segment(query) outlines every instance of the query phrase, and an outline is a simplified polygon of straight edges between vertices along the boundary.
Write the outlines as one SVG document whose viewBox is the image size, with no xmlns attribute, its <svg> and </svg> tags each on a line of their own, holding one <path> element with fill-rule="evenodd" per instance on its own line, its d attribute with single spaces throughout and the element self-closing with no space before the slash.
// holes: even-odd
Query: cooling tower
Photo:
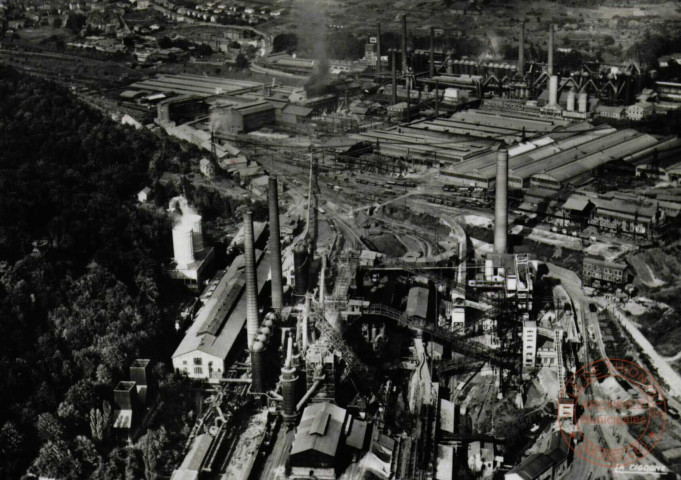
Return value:
<svg viewBox="0 0 681 480">
<path fill-rule="evenodd" d="M 508 223 L 507 200 L 508 176 L 508 151 L 505 149 L 500 149 L 497 154 L 496 194 L 495 195 L 495 223 L 494 246 L 494 252 L 498 254 L 503 254 L 507 253 L 507 229 Z"/>
<path fill-rule="evenodd" d="M 185 268 L 190 264 L 194 262 L 193 235 L 191 226 L 184 224 L 177 224 L 172 231 L 173 239 L 174 257 L 177 264 L 178 268 Z"/>
<path fill-rule="evenodd" d="M 258 305 L 257 276 L 255 262 L 254 234 L 252 216 L 252 212 L 249 211 L 244 214 L 244 244 L 247 304 L 247 345 L 250 347 L 253 343 L 257 334 L 259 325 L 258 310 Z"/>
</svg>

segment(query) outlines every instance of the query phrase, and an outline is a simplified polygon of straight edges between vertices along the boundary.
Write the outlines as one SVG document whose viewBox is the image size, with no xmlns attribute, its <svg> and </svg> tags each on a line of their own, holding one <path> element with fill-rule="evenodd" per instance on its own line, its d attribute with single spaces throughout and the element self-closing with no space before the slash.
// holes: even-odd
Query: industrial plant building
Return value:
<svg viewBox="0 0 681 480">
<path fill-rule="evenodd" d="M 289 455 L 292 472 L 290 479 L 301 480 L 306 479 L 333 480 L 338 478 L 338 469 L 341 465 L 344 457 L 348 457 L 352 450 L 359 451 L 365 450 L 368 446 L 368 426 L 366 422 L 355 418 L 344 409 L 333 404 L 324 402 L 309 405 L 303 411 Z"/>
<path fill-rule="evenodd" d="M 246 320 L 245 269 L 245 257 L 239 254 L 233 261 L 227 270 L 218 272 L 201 297 L 202 304 L 186 334 L 172 356 L 174 370 L 191 378 L 207 380 L 216 380 L 222 377 L 225 371 L 225 363 L 233 347 L 240 337 Z M 268 254 L 258 250 L 255 254 L 255 261 L 257 266 L 258 294 L 262 291 L 268 278 L 270 266 Z M 257 234 L 255 243 L 260 244 L 265 231 L 264 225 L 260 224 L 256 230 Z M 238 244 L 243 235 L 236 237 L 234 244 Z"/>
<path fill-rule="evenodd" d="M 628 281 L 629 266 L 625 263 L 619 262 L 609 262 L 601 259 L 590 257 L 585 257 L 583 261 L 582 280 L 584 286 L 588 287 L 608 289 L 613 290 L 617 288 L 622 288 Z"/>
<path fill-rule="evenodd" d="M 557 190 L 567 186 L 576 187 L 588 182 L 594 175 L 597 169 L 616 160 L 632 161 L 650 154 L 657 148 L 661 150 L 673 147 L 667 139 L 660 139 L 648 134 L 643 134 L 631 129 L 617 130 L 611 127 L 593 127 L 585 123 L 580 123 L 540 137 L 519 144 L 509 149 L 509 188 L 527 190 L 533 187 Z M 454 185 L 490 188 L 494 185 L 496 175 L 494 153 L 488 152 L 457 164 L 444 166 L 439 173 Z"/>
</svg>

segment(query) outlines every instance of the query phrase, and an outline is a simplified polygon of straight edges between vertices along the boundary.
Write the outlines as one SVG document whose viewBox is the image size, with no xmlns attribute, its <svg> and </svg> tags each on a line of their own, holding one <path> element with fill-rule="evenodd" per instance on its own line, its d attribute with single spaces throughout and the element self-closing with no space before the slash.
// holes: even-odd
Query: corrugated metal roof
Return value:
<svg viewBox="0 0 681 480">
<path fill-rule="evenodd" d="M 532 480 L 539 477 L 543 473 L 552 468 L 553 464 L 552 460 L 546 455 L 542 453 L 532 455 L 508 472 L 511 473 L 515 473 L 527 480 Z"/>
<path fill-rule="evenodd" d="M 558 153 L 550 155 L 537 161 L 513 169 L 512 175 L 523 179 L 528 178 L 535 174 L 547 172 L 566 165 L 570 165 L 581 158 L 620 143 L 639 134 L 633 130 L 628 129 L 626 130 L 608 132 L 604 135 L 599 131 L 589 133 L 587 137 L 588 141 L 574 146 Z"/>
<path fill-rule="evenodd" d="M 605 261 L 605 260 L 593 257 L 585 257 L 583 261 L 585 263 L 596 265 L 604 267 L 622 269 L 626 269 L 628 264 L 622 263 Z"/>
<path fill-rule="evenodd" d="M 357 419 L 349 415 L 349 426 L 350 430 L 347 435 L 346 441 L 346 445 L 359 450 L 364 448 L 366 442 L 366 438 L 367 430 L 368 426 L 366 422 Z"/>
<path fill-rule="evenodd" d="M 222 326 L 216 334 L 208 332 L 204 333 L 199 333 L 206 322 L 213 322 L 212 317 L 227 314 L 221 308 L 224 297 L 219 298 L 214 293 L 200 310 L 195 320 L 189 328 L 180 344 L 171 357 L 175 358 L 196 351 L 200 351 L 219 358 L 226 358 L 244 325 L 246 317 L 246 296 L 242 294 L 235 305 L 226 321 L 214 320 Z M 256 251 L 258 290 L 260 292 L 268 278 L 270 266 L 269 253 L 264 253 L 260 251 Z M 228 284 L 234 278 L 245 275 L 240 267 L 243 263 L 243 255 L 239 255 L 233 262 L 221 280 Z M 224 295 L 227 294 L 226 284 Z"/>
<path fill-rule="evenodd" d="M 248 115 L 260 113 L 272 110 L 274 110 L 274 106 L 268 102 L 258 102 L 244 105 L 234 106 L 234 110 L 239 112 L 242 115 Z"/>
<path fill-rule="evenodd" d="M 408 316 L 417 316 L 425 319 L 427 317 L 429 298 L 429 289 L 422 287 L 412 287 L 409 291 L 407 302 L 406 312 Z"/>
<path fill-rule="evenodd" d="M 587 197 L 579 195 L 571 195 L 565 203 L 562 208 L 568 210 L 580 211 L 580 212 L 584 210 L 591 200 Z"/>
<path fill-rule="evenodd" d="M 318 403 L 307 406 L 303 412 L 300 422 L 295 435 L 290 455 L 292 456 L 313 450 L 331 457 L 335 457 L 338 451 L 346 417 L 346 410 L 330 403 Z M 322 422 L 326 425 L 324 429 L 323 433 L 319 433 Z M 321 417 L 326 420 L 320 420 Z"/>
<path fill-rule="evenodd" d="M 647 148 L 658 143 L 657 139 L 649 135 L 642 135 L 634 131 L 626 130 L 622 132 L 622 140 L 616 144 L 589 155 L 585 156 L 574 162 L 547 171 L 547 175 L 559 182 L 565 182 L 585 173 L 593 170 L 599 166 L 614 160 L 619 159 L 634 152 Z"/>
<path fill-rule="evenodd" d="M 296 105 L 289 104 L 283 109 L 282 113 L 287 114 L 306 117 L 310 115 L 313 111 L 312 108 Z"/>
</svg>

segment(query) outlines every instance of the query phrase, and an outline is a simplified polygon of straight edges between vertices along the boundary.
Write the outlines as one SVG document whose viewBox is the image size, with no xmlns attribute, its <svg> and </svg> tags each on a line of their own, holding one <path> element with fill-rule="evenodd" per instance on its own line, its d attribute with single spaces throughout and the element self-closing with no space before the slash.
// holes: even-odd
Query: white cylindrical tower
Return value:
<svg viewBox="0 0 681 480">
<path fill-rule="evenodd" d="M 558 78 L 556 75 L 552 75 L 549 80 L 549 105 L 554 106 L 557 104 L 558 84 Z"/>
<path fill-rule="evenodd" d="M 178 267 L 181 268 L 185 268 L 194 261 L 193 238 L 191 226 L 184 224 L 177 224 L 172 231 L 173 239 L 174 257 Z"/>
<path fill-rule="evenodd" d="M 575 110 L 575 95 L 576 95 L 574 90 L 570 90 L 568 93 L 567 100 L 567 110 L 571 112 Z"/>
<path fill-rule="evenodd" d="M 588 94 L 585 92 L 580 92 L 579 95 L 578 100 L 578 104 L 579 112 L 581 113 L 585 113 L 587 112 L 587 108 Z"/>
<path fill-rule="evenodd" d="M 200 251 L 204 249 L 202 230 L 202 217 L 199 215 L 187 215 L 182 219 L 189 225 L 191 225 L 193 241 L 193 250 L 195 254 Z"/>
</svg>

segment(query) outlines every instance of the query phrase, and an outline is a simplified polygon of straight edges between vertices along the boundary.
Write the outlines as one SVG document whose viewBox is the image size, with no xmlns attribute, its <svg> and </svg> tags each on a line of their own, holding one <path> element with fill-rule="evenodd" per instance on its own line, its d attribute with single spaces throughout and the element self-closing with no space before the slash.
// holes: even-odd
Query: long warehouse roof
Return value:
<svg viewBox="0 0 681 480">
<path fill-rule="evenodd" d="M 509 175 L 516 177 L 528 178 L 536 174 L 549 172 L 556 169 L 573 163 L 584 157 L 598 152 L 641 134 L 631 129 L 626 129 L 602 135 L 587 142 L 573 147 L 554 155 L 549 156 L 540 160 L 512 170 Z"/>
<path fill-rule="evenodd" d="M 238 280 L 245 276 L 243 255 L 239 255 L 232 263 L 219 282 L 218 286 L 199 311 L 194 321 L 187 331 L 183 339 L 171 357 L 175 358 L 198 350 L 220 358 L 226 358 L 234 344 L 245 323 L 246 317 L 246 305 L 247 301 L 244 288 L 245 282 Z M 270 254 L 256 251 L 258 290 L 260 292 L 268 278 L 270 267 Z"/>
<path fill-rule="evenodd" d="M 560 182 L 567 181 L 593 169 L 610 161 L 618 159 L 624 156 L 651 146 L 657 144 L 658 140 L 650 135 L 635 135 L 623 141 L 573 162 L 553 169 L 543 174 Z"/>
<path fill-rule="evenodd" d="M 254 82 L 215 77 L 205 77 L 197 75 L 185 74 L 177 75 L 161 75 L 155 78 L 145 80 L 131 84 L 131 88 L 143 89 L 164 92 L 173 92 L 183 94 L 206 95 L 214 95 L 222 93 L 234 93 L 244 91 L 249 91 L 262 88 L 262 84 Z"/>
<path fill-rule="evenodd" d="M 538 161 L 592 140 L 598 137 L 616 131 L 612 129 L 595 129 L 583 132 L 569 130 L 551 133 L 533 140 L 528 141 L 509 148 L 509 168 L 511 177 L 516 175 L 514 170 Z M 488 152 L 447 169 L 449 174 L 463 174 L 483 180 L 493 180 L 496 176 L 496 168 L 497 156 L 496 152 Z"/>
</svg>

